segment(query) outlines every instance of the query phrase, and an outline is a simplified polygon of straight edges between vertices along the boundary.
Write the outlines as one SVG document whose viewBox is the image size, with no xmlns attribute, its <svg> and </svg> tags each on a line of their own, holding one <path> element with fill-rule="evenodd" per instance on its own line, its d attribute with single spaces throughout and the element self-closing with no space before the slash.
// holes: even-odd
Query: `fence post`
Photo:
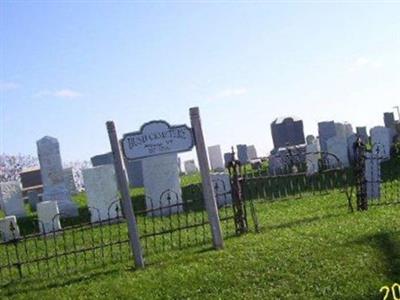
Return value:
<svg viewBox="0 0 400 300">
<path fill-rule="evenodd" d="M 198 107 L 190 108 L 190 113 L 191 125 L 195 141 L 197 154 L 202 181 L 202 186 L 205 204 L 212 233 L 213 245 L 215 249 L 222 249 L 224 245 L 222 233 L 218 211 L 210 174 L 209 165 L 206 149 L 202 128 L 201 123 L 200 115 Z"/>
<path fill-rule="evenodd" d="M 116 173 L 117 180 L 122 199 L 122 206 L 123 212 L 127 221 L 128 228 L 128 232 L 130 243 L 131 249 L 133 253 L 135 262 L 135 266 L 138 268 L 144 268 L 144 263 L 138 230 L 134 213 L 127 180 L 126 173 L 123 167 L 121 153 L 116 131 L 115 126 L 113 121 L 108 121 L 106 124 L 110 142 L 114 160 L 114 165 Z"/>
</svg>

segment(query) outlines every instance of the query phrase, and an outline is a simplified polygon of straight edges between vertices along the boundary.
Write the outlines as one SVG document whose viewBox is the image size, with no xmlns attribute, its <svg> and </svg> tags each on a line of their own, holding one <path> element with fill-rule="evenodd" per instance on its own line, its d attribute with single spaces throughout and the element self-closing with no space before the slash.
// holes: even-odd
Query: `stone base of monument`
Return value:
<svg viewBox="0 0 400 300">
<path fill-rule="evenodd" d="M 4 218 L 0 219 L 0 234 L 1 238 L 0 241 L 3 242 L 7 242 L 13 240 L 19 239 L 20 237 L 20 233 L 16 218 L 15 216 L 7 216 Z"/>
<path fill-rule="evenodd" d="M 57 202 L 53 201 L 45 201 L 37 204 L 37 212 L 39 221 L 39 225 L 40 233 L 45 235 L 53 232 L 61 230 L 60 218 L 59 213 L 59 208 Z"/>
</svg>

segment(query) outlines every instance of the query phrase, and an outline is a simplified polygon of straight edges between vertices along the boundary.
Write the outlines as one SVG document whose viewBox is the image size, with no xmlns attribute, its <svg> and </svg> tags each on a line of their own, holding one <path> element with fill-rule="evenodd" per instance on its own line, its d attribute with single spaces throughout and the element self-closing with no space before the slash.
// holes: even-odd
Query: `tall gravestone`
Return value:
<svg viewBox="0 0 400 300">
<path fill-rule="evenodd" d="M 373 151 L 378 151 L 378 153 L 375 153 L 385 160 L 390 158 L 390 149 L 392 144 L 393 136 L 393 132 L 391 128 L 387 128 L 382 126 L 377 126 L 375 127 L 374 127 L 370 130 L 371 142 L 373 149 L 376 149 Z"/>
<path fill-rule="evenodd" d="M 249 161 L 247 147 L 248 146 L 244 144 L 240 144 L 238 145 L 237 146 L 237 153 L 238 159 L 242 165 L 244 165 L 248 163 Z"/>
<path fill-rule="evenodd" d="M 326 121 L 324 122 L 319 122 L 318 125 L 318 130 L 320 145 L 321 151 L 326 152 L 328 151 L 327 143 L 328 139 L 329 139 L 336 136 L 336 130 L 335 123 L 332 121 Z"/>
<path fill-rule="evenodd" d="M 228 153 L 224 153 L 224 160 L 225 168 L 228 168 L 229 164 L 233 161 L 233 156 L 231 152 L 226 152 Z"/>
<path fill-rule="evenodd" d="M 0 197 L 1 207 L 4 212 L 7 216 L 13 215 L 17 217 L 22 217 L 26 216 L 26 212 L 24 208 L 24 204 L 23 202 L 21 188 L 19 182 L 15 181 L 8 182 L 4 182 L 0 183 Z"/>
<path fill-rule="evenodd" d="M 143 187 L 143 165 L 141 160 L 130 161 L 126 159 L 125 160 L 124 159 L 126 171 L 128 176 L 129 184 L 132 187 Z"/>
<path fill-rule="evenodd" d="M 88 204 L 91 215 L 91 221 L 92 223 L 116 218 L 121 216 L 121 210 L 119 200 L 118 190 L 114 167 L 113 165 L 104 165 L 82 170 L 86 191 L 88 198 Z"/>
<path fill-rule="evenodd" d="M 318 147 L 316 143 L 311 143 L 313 144 L 308 144 L 306 147 L 306 161 L 307 171 L 307 175 L 311 175 L 318 172 L 319 170 L 319 164 L 320 154 L 318 150 Z"/>
<path fill-rule="evenodd" d="M 380 167 L 381 159 L 373 154 L 371 153 L 366 153 L 365 156 L 365 170 L 364 168 L 365 175 L 366 191 L 367 199 L 372 200 L 379 200 L 380 196 L 381 175 L 381 171 Z"/>
<path fill-rule="evenodd" d="M 356 127 L 356 133 L 361 139 L 364 144 L 367 144 L 368 142 L 369 137 L 367 132 L 367 128 L 365 126 L 363 127 Z"/>
<path fill-rule="evenodd" d="M 69 217 L 78 216 L 78 210 L 76 205 L 72 202 L 69 190 L 65 181 L 62 165 L 58 140 L 55 138 L 46 136 L 37 141 L 37 147 L 43 185 L 42 201 L 53 201 L 57 202 L 58 208 L 62 216 Z"/>
<path fill-rule="evenodd" d="M 148 213 L 150 215 L 167 215 L 176 213 L 183 210 L 182 201 L 182 193 L 180 184 L 179 171 L 177 163 L 177 154 L 175 153 L 145 158 L 142 160 L 143 164 L 143 177 L 146 200 L 146 205 L 147 209 L 153 209 L 153 211 Z"/>
<path fill-rule="evenodd" d="M 217 171 L 223 171 L 224 169 L 224 164 L 220 145 L 213 145 L 215 146 L 210 146 L 208 147 L 208 151 L 211 168 L 212 170 Z"/>
<path fill-rule="evenodd" d="M 337 167 L 339 166 L 348 167 L 349 165 L 348 153 L 347 140 L 336 136 L 331 138 L 326 141 L 327 148 L 327 152 L 336 156 L 336 159 L 334 156 L 330 155 L 327 156 L 329 162 L 331 167 Z M 340 162 L 339 164 L 337 160 L 337 158 Z"/>
<path fill-rule="evenodd" d="M 247 147 L 247 151 L 248 159 L 251 160 L 257 159 L 258 157 L 256 149 L 254 145 L 250 145 Z"/>
</svg>

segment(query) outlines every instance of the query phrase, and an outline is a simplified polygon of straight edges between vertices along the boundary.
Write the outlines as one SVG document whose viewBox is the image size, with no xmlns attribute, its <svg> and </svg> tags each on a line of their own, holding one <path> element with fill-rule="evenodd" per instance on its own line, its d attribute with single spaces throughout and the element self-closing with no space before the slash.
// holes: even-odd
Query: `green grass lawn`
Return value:
<svg viewBox="0 0 400 300">
<path fill-rule="evenodd" d="M 284 200 L 272 202 L 256 202 L 261 229 L 259 234 L 252 232 L 245 235 L 226 239 L 224 251 L 215 251 L 210 249 L 210 245 L 193 247 L 182 250 L 161 251 L 147 259 L 148 266 L 143 270 L 134 270 L 130 259 L 106 265 L 103 267 L 65 276 L 57 276 L 48 279 L 44 273 L 42 279 L 23 282 L 3 288 L 0 293 L 0 299 L 188 299 L 202 299 L 206 298 L 219 299 L 313 299 L 317 298 L 332 299 L 384 299 L 379 290 L 382 286 L 400 282 L 400 205 L 388 205 L 372 207 L 368 212 L 350 214 L 347 209 L 346 198 L 343 193 L 333 192 L 327 195 L 305 196 L 301 199 Z"/>
</svg>

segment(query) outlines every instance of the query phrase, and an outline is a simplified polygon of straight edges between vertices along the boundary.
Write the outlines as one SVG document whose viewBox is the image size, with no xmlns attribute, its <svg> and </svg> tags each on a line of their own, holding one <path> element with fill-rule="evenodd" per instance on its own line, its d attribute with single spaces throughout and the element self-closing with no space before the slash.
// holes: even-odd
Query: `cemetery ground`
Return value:
<svg viewBox="0 0 400 300">
<path fill-rule="evenodd" d="M 117 258 L 110 257 L 110 261 L 99 268 L 85 268 L 83 257 L 79 257 L 82 270 L 70 274 L 49 276 L 44 272 L 39 279 L 18 281 L 1 288 L 0 299 L 94 299 L 200 299 L 211 298 L 234 299 L 252 298 L 265 299 L 311 299 L 315 298 L 338 299 L 383 299 L 379 291 L 382 286 L 400 281 L 400 205 L 394 204 L 373 206 L 366 212 L 348 213 L 346 196 L 340 190 L 324 194 L 303 194 L 301 198 L 288 198 L 275 201 L 257 201 L 256 205 L 261 232 L 255 233 L 252 226 L 250 232 L 239 237 L 233 236 L 225 239 L 225 248 L 221 251 L 212 250 L 209 243 L 179 250 L 159 251 L 146 258 L 147 267 L 142 270 L 134 270 L 127 243 L 120 246 L 125 248 Z M 84 209 L 86 197 L 82 194 L 74 198 Z M 65 266 L 60 258 L 60 268 L 67 269 L 72 266 Z M 113 231 L 115 235 L 119 225 L 115 224 Z M 225 231 L 230 223 L 223 222 Z M 188 182 L 198 180 L 190 177 Z M 139 190 L 133 193 L 143 193 Z"/>
</svg>

